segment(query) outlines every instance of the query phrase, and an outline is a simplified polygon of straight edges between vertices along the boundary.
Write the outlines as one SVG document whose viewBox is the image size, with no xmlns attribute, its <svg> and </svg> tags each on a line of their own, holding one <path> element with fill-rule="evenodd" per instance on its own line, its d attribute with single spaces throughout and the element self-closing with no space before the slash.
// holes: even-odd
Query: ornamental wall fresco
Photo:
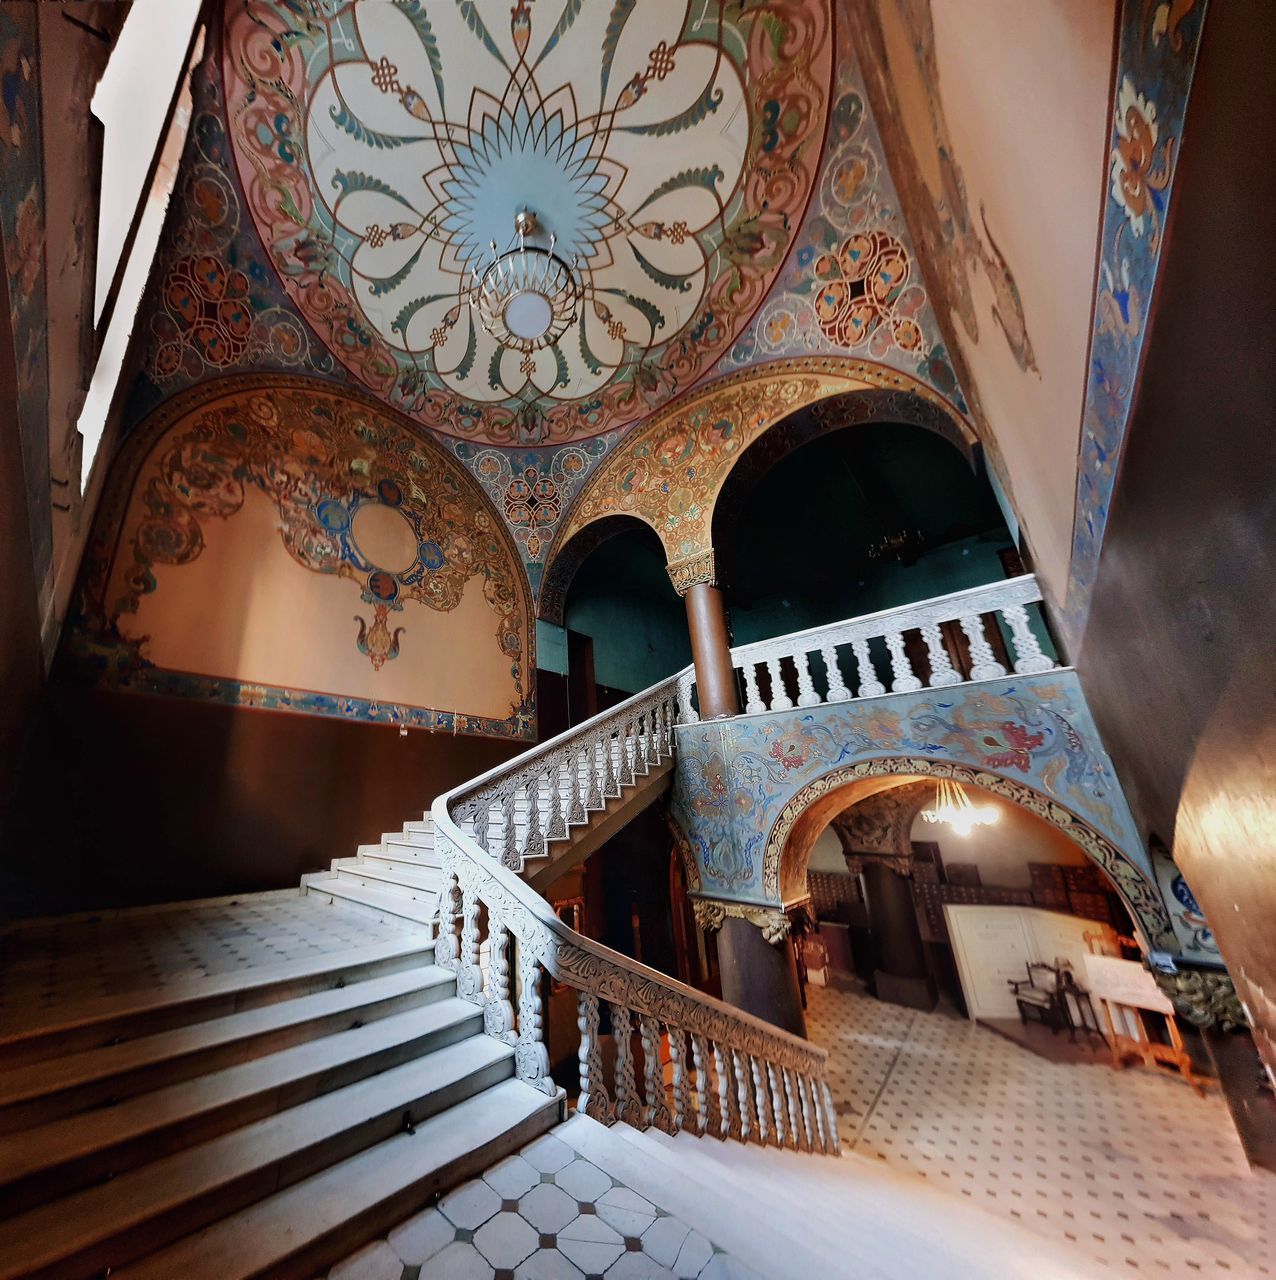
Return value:
<svg viewBox="0 0 1276 1280">
<path fill-rule="evenodd" d="M 228 703 L 498 736 L 530 737 L 534 719 L 534 657 L 526 586 L 514 544 L 473 480 L 458 463 L 375 402 L 311 379 L 272 375 L 224 379 L 171 400 L 134 434 L 114 471 L 87 555 L 80 607 L 67 644 L 78 671 L 109 686 Z"/>
<path fill-rule="evenodd" d="M 1075 672 L 1066 668 L 1048 673 L 792 711 L 766 713 L 727 721 L 677 727 L 678 761 L 670 807 L 688 837 L 699 867 L 702 893 L 710 897 L 772 906 L 798 899 L 805 893 L 805 865 L 786 866 L 783 856 L 792 828 L 815 800 L 854 780 L 878 775 L 952 773 L 967 783 L 997 791 L 1064 829 L 1111 875 L 1155 946 L 1180 949 L 1154 875 L 1109 758 L 1101 744 Z"/>
</svg>

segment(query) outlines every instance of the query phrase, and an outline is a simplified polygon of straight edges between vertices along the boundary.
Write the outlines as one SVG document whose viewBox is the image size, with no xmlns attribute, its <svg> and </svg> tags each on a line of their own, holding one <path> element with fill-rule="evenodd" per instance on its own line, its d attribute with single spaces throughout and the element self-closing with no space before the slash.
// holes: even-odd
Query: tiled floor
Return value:
<svg viewBox="0 0 1276 1280">
<path fill-rule="evenodd" d="M 761 1280 L 756 1273 L 715 1247 L 710 1241 L 624 1186 L 551 1135 L 546 1135 L 411 1219 L 382 1240 L 358 1252 L 329 1272 L 327 1280 L 530 1280 L 578 1280 L 582 1277 L 606 1276 L 608 1280 L 658 1280 L 670 1277 L 698 1277 L 702 1280 Z"/>
<path fill-rule="evenodd" d="M 0 1027 L 17 1025 L 25 1015 L 66 1003 L 77 1003 L 185 979 L 236 972 L 375 944 L 400 935 L 401 928 L 367 913 L 325 904 L 319 898 L 292 893 L 252 895 L 233 901 L 138 910 L 6 926 L 0 933 Z"/>
<path fill-rule="evenodd" d="M 1130 1275 L 1162 1277 L 1276 1277 L 1276 1176 L 1250 1172 L 1218 1091 L 1200 1099 L 1184 1082 L 1139 1068 L 1117 1073 L 1107 1065 L 1054 1064 L 983 1028 L 951 1015 L 918 1013 L 851 992 L 811 987 L 808 1019 L 810 1037 L 830 1050 L 830 1075 L 844 1146 L 926 1178 L 1050 1238 L 1072 1241 L 1092 1257 Z"/>
</svg>

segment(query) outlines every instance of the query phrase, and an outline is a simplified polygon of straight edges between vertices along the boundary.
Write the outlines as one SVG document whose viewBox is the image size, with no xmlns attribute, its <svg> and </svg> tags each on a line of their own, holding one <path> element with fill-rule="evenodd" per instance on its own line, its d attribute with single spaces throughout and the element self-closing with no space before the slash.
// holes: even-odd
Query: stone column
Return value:
<svg viewBox="0 0 1276 1280">
<path fill-rule="evenodd" d="M 795 958 L 788 936 L 788 921 L 782 909 L 755 908 L 697 898 L 693 903 L 697 920 L 703 928 L 718 929 L 717 949 L 723 1001 L 793 1034 L 806 1037 L 806 1028 Z"/>
<path fill-rule="evenodd" d="M 701 721 L 738 715 L 741 710 L 731 655 L 723 596 L 714 579 L 714 552 L 710 550 L 669 564 L 668 570 L 675 589 L 685 597 Z"/>
<path fill-rule="evenodd" d="M 878 999 L 928 1011 L 936 1006 L 936 990 L 929 973 L 908 879 L 883 861 L 865 859 L 861 874 L 876 953 L 877 967 L 874 980 Z"/>
</svg>

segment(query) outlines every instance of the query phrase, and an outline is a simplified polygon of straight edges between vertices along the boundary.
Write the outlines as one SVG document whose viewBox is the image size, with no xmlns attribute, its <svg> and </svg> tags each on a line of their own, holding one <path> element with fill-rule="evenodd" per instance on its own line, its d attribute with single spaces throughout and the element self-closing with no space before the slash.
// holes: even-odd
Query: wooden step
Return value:
<svg viewBox="0 0 1276 1280">
<path fill-rule="evenodd" d="M 105 1184 L 82 1191 L 0 1222 L 0 1279 L 82 1277 L 105 1268 L 114 1269 L 388 1139 L 513 1075 L 513 1048 L 484 1035 L 476 1036 L 129 1172 Z"/>
<path fill-rule="evenodd" d="M 548 1130 L 560 1117 L 561 1102 L 510 1079 L 418 1125 L 414 1134 L 400 1134 L 112 1274 L 112 1280 L 227 1280 L 309 1280 L 363 1244 L 382 1235 L 436 1195 L 477 1174 Z"/>
<path fill-rule="evenodd" d="M 166 984 L 49 1009 L 0 1030 L 0 1072 L 27 1063 L 77 1052 L 346 985 L 431 964 L 434 941 L 423 933 L 399 935 L 383 943 L 231 973 L 179 979 Z"/>
<path fill-rule="evenodd" d="M 430 965 L 164 1032 L 0 1073 L 0 1135 L 198 1076 L 340 1030 L 446 998 L 455 993 L 454 977 L 449 971 Z"/>
<path fill-rule="evenodd" d="M 0 1138 L 0 1203 L 8 1215 L 118 1175 L 130 1169 L 398 1065 L 483 1031 L 481 1010 L 469 1002 L 453 997 L 291 1047 L 273 1054 L 134 1097 L 120 1105 L 74 1115 Z"/>
<path fill-rule="evenodd" d="M 419 926 L 431 926 L 437 921 L 437 905 L 424 903 L 381 890 L 376 890 L 347 881 L 332 872 L 303 875 L 302 883 L 307 892 L 329 901 L 357 907 L 374 914 L 382 919 L 401 923 L 406 921 Z"/>
</svg>

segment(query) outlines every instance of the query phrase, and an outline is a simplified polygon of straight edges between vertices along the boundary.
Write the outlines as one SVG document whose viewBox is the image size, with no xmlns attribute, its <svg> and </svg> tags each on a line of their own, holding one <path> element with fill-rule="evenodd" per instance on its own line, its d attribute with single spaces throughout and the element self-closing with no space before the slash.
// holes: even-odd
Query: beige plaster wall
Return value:
<svg viewBox="0 0 1276 1280">
<path fill-rule="evenodd" d="M 1115 41 L 1115 0 L 874 0 L 900 124 L 910 146 L 891 163 L 912 163 L 933 206 L 930 251 L 943 285 L 934 301 L 950 311 L 950 328 L 973 379 L 975 397 L 1000 449 L 1017 506 L 1047 587 L 1060 598 L 1067 576 L 1098 237 L 1106 182 L 1109 100 Z M 922 52 L 933 38 L 933 64 Z"/>
</svg>

